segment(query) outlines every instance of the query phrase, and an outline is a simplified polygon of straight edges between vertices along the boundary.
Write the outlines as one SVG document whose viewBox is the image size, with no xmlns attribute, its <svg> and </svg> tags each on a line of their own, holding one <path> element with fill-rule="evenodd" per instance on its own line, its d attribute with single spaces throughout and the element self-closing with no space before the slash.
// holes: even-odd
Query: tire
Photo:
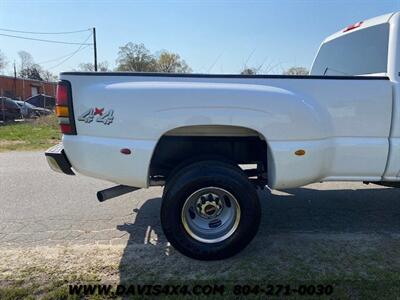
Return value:
<svg viewBox="0 0 400 300">
<path fill-rule="evenodd" d="M 236 166 L 224 162 L 207 160 L 190 164 L 175 173 L 172 179 L 166 185 L 161 208 L 161 224 L 165 235 L 173 247 L 186 256 L 201 260 L 215 260 L 228 258 L 238 253 L 248 245 L 257 233 L 261 216 L 261 210 L 258 196 L 254 187 L 241 169 Z"/>
<path fill-rule="evenodd" d="M 203 161 L 212 161 L 208 163 L 210 163 L 214 164 L 219 163 L 223 163 L 228 167 L 233 168 L 238 170 L 242 170 L 239 166 L 234 164 L 235 163 L 226 158 L 221 156 L 209 155 L 205 155 L 203 156 L 198 156 L 184 161 L 177 165 L 171 172 L 168 176 L 166 183 L 163 190 L 163 194 L 162 196 L 164 199 L 164 196 L 168 190 L 169 187 L 174 185 L 175 180 L 177 177 L 176 175 L 184 168 L 190 165 L 195 163 L 199 163 Z"/>
</svg>

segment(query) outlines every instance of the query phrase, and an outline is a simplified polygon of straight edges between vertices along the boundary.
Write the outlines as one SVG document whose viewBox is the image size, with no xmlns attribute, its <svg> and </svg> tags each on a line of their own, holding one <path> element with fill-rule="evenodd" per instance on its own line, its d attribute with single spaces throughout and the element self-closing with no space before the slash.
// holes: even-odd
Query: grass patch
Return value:
<svg viewBox="0 0 400 300">
<path fill-rule="evenodd" d="M 397 299 L 400 292 L 400 239 L 384 235 L 362 234 L 330 234 L 326 235 L 310 234 L 276 234 L 269 238 L 259 238 L 254 241 L 253 245 L 237 256 L 223 261 L 213 262 L 196 261 L 185 257 L 171 249 L 166 255 L 165 245 L 152 245 L 104 246 L 80 245 L 65 247 L 44 247 L 0 249 L 0 299 L 24 298 L 29 295 L 43 299 L 71 299 L 69 292 L 69 284 L 111 284 L 114 291 L 119 283 L 127 288 L 131 285 L 156 284 L 188 285 L 192 287 L 196 285 L 225 285 L 224 298 L 241 298 L 233 292 L 236 285 L 260 286 L 265 289 L 267 285 L 289 285 L 293 288 L 314 285 L 334 286 L 332 295 L 312 296 L 311 299 Z M 251 299 L 265 299 L 266 295 L 252 292 L 247 296 Z M 107 297 L 97 294 L 85 297 L 91 299 L 102 299 Z M 291 295 L 293 299 L 299 298 L 310 299 L 306 295 Z M 166 299 L 189 299 L 182 296 L 170 296 Z M 272 299 L 282 299 L 282 295 L 273 295 Z M 142 299 L 138 294 L 127 298 Z M 210 296 L 199 296 L 198 299 L 210 299 Z M 85 298 L 82 294 L 78 298 Z"/>
<path fill-rule="evenodd" d="M 0 126 L 0 151 L 35 150 L 42 150 L 56 144 L 60 141 L 61 136 L 56 116 L 54 115 L 47 115 L 31 121 L 10 123 Z"/>
<path fill-rule="evenodd" d="M 85 245 L 0 248 L 0 299 L 24 298 L 30 296 L 41 299 L 71 299 L 69 292 L 69 284 L 110 284 L 115 291 L 118 284 L 123 284 L 127 289 L 130 285 L 156 284 L 189 285 L 225 285 L 224 298 L 229 299 L 238 298 L 261 299 L 270 298 L 275 299 L 287 298 L 281 294 L 271 297 L 257 292 L 239 296 L 233 293 L 236 284 L 265 287 L 269 285 L 289 285 L 293 288 L 315 285 L 333 285 L 333 294 L 324 296 L 290 295 L 287 299 L 397 299 L 400 294 L 400 239 L 399 235 L 354 233 L 284 233 L 267 235 L 262 232 L 253 243 L 240 254 L 227 260 L 212 262 L 196 261 L 183 256 L 160 239 L 157 244 L 143 244 L 142 240 L 128 245 Z M 105 299 L 104 295 L 85 296 L 81 294 L 78 299 Z M 142 299 L 139 295 L 128 297 L 116 297 L 111 299 Z M 189 297 L 171 295 L 166 299 L 189 299 Z M 223 297 L 200 296 L 195 299 L 218 299 Z"/>
<path fill-rule="evenodd" d="M 29 288 L 23 288 L 16 286 L 12 286 L 4 288 L 0 288 L 0 299 L 6 300 L 23 299 L 36 299 L 31 295 L 33 294 L 33 290 Z"/>
<path fill-rule="evenodd" d="M 38 286 L 38 284 L 29 282 L 25 282 L 22 286 L 18 283 L 12 281 L 7 283 L 0 287 L 0 299 L 4 300 L 27 299 L 34 299 L 51 300 L 55 299 L 60 300 L 75 300 L 83 298 L 76 295 L 70 295 L 68 283 L 64 280 L 53 280 L 46 282 L 41 282 Z"/>
</svg>

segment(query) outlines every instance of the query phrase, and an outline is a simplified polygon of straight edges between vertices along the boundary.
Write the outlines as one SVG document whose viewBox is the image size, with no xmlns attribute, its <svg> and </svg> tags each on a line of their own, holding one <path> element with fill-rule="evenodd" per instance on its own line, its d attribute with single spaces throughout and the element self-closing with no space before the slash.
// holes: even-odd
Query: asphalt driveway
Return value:
<svg viewBox="0 0 400 300">
<path fill-rule="evenodd" d="M 114 184 L 82 176 L 68 176 L 51 171 L 47 165 L 44 156 L 41 152 L 9 152 L 0 154 L 0 246 L 17 245 L 90 244 L 124 244 L 129 240 L 144 244 L 151 226 L 154 238 L 164 239 L 159 222 L 159 212 L 162 188 L 143 189 L 102 203 L 97 202 L 96 191 L 109 187 Z M 263 207 L 263 219 L 259 237 L 273 233 L 383 233 L 400 234 L 400 190 L 358 183 L 340 183 L 315 184 L 300 188 L 283 191 L 260 191 Z"/>
<path fill-rule="evenodd" d="M 290 280 L 307 280 L 312 283 L 319 282 L 370 280 L 386 283 L 384 290 L 394 295 L 392 280 L 400 281 L 400 189 L 396 189 L 358 183 L 321 183 L 283 191 L 260 191 L 263 214 L 260 230 L 253 242 L 242 252 L 233 258 L 215 263 L 195 261 L 179 254 L 167 243 L 161 229 L 159 219 L 161 188 L 143 189 L 99 204 L 94 194 L 98 191 L 113 184 L 81 176 L 68 176 L 55 173 L 48 168 L 42 152 L 10 152 L 0 154 L 0 280 L 14 279 L 17 275 L 27 282 L 61 277 L 69 274 L 75 278 L 77 273 L 84 273 L 81 278 L 96 276 L 97 280 L 116 282 L 134 282 L 146 280 L 232 280 L 273 280 L 284 284 Z M 368 284 L 356 293 L 376 294 L 376 286 Z"/>
<path fill-rule="evenodd" d="M 156 189 L 143 190 L 117 198 L 104 203 L 99 203 L 96 198 L 96 191 L 113 186 L 113 184 L 82 176 L 67 176 L 51 171 L 48 166 L 42 152 L 9 152 L 0 154 L 0 246 L 13 245 L 43 245 L 81 243 L 125 243 L 129 237 L 127 233 L 116 228 L 122 224 L 133 222 L 136 214 L 134 210 L 139 208 L 146 200 L 159 197 L 161 189 Z"/>
</svg>

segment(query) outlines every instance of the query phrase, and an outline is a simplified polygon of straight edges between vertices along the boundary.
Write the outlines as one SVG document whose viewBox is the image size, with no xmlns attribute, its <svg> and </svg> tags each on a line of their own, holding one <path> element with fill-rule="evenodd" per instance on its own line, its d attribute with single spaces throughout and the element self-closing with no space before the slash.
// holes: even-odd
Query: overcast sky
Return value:
<svg viewBox="0 0 400 300">
<path fill-rule="evenodd" d="M 114 68 L 119 46 L 129 42 L 142 43 L 153 52 L 164 49 L 179 53 L 192 68 L 194 72 L 207 73 L 239 73 L 245 64 L 250 67 L 263 65 L 263 70 L 278 73 L 284 68 L 295 65 L 309 67 L 321 41 L 327 36 L 353 23 L 382 14 L 400 10 L 400 0 L 367 0 L 353 1 L 349 0 L 271 1 L 189 1 L 117 1 L 30 1 L 0 0 L 0 28 L 23 31 L 52 32 L 72 31 L 97 27 L 98 61 L 107 61 Z M 12 63 L 14 59 L 18 62 L 17 51 L 24 50 L 30 52 L 38 63 L 55 73 L 75 69 L 80 62 L 93 62 L 93 46 L 84 47 L 68 60 L 68 54 L 75 52 L 80 45 L 67 45 L 17 39 L 0 35 L 0 49 L 6 56 L 10 63 L 7 73 L 11 71 Z M 0 34 L 16 35 L 34 38 L 83 43 L 89 36 L 88 43 L 92 42 L 89 31 L 65 35 L 37 35 L 4 31 L 0 30 Z"/>
</svg>

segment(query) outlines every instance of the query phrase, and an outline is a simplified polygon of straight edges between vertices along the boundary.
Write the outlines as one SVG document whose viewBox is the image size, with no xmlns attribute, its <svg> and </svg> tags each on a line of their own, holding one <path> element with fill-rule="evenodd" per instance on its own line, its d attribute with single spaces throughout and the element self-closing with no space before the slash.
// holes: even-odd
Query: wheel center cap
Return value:
<svg viewBox="0 0 400 300">
<path fill-rule="evenodd" d="M 209 219 L 214 218 L 220 214 L 223 208 L 223 203 L 219 200 L 218 196 L 211 193 L 208 194 L 204 195 L 202 195 L 198 200 L 196 206 L 197 212 L 201 217 Z"/>
<path fill-rule="evenodd" d="M 204 210 L 207 215 L 213 215 L 216 211 L 216 207 L 213 205 L 207 205 Z"/>
</svg>

